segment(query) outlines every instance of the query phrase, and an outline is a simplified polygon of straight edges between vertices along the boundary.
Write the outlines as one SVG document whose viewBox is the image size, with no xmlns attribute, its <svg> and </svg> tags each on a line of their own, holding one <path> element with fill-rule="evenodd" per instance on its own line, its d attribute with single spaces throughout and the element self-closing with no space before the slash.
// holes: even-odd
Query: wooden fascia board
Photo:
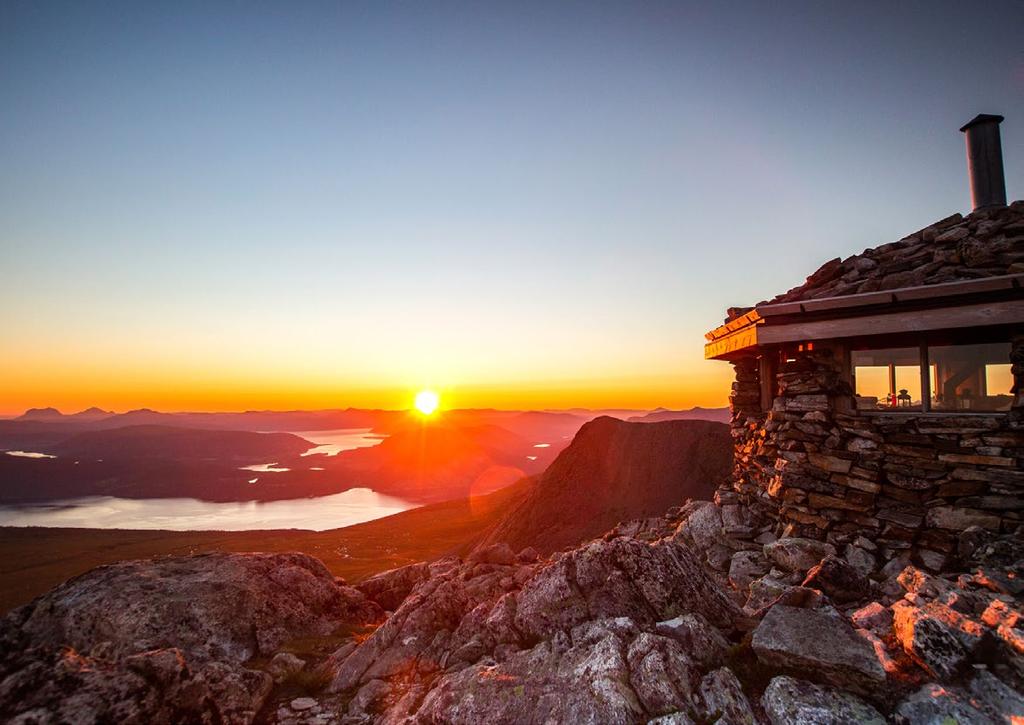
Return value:
<svg viewBox="0 0 1024 725">
<path fill-rule="evenodd" d="M 705 345 L 705 359 L 727 359 L 737 352 L 758 345 L 758 329 L 764 325 L 752 324 L 715 339 Z"/>
<path fill-rule="evenodd" d="M 1000 302 L 959 306 L 908 312 L 897 312 L 846 318 L 761 326 L 756 336 L 758 344 L 775 344 L 779 343 L 926 331 L 969 327 L 1024 323 L 1024 300 L 1011 300 Z"/>
</svg>

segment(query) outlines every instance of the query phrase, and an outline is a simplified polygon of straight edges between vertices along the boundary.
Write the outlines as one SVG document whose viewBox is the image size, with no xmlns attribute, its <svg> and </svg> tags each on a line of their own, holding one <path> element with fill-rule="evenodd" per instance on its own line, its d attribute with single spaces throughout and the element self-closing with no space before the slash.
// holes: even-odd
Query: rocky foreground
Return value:
<svg viewBox="0 0 1024 725">
<path fill-rule="evenodd" d="M 776 535 L 721 498 L 718 503 L 692 502 L 661 517 L 621 525 L 602 538 L 546 559 L 496 543 L 464 560 L 450 558 L 385 572 L 353 587 L 333 578 L 317 560 L 304 555 L 220 554 L 130 562 L 94 569 L 7 616 L 0 625 L 0 720 L 17 723 L 98 722 L 457 723 L 587 722 L 594 723 L 1016 723 L 1024 720 L 1024 577 L 1024 536 L 996 538 L 980 529 L 967 529 L 959 539 L 960 573 L 937 575 L 902 559 L 879 561 L 873 543 L 861 538 L 834 544 Z"/>
</svg>

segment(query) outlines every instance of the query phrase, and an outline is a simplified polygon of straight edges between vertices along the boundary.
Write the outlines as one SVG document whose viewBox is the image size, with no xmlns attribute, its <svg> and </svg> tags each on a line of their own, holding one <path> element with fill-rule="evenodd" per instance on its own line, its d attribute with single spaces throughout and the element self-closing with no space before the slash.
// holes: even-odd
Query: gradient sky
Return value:
<svg viewBox="0 0 1024 725">
<path fill-rule="evenodd" d="M 712 3 L 495 3 L 15 2 L 0 3 L 0 414 L 32 406 L 187 409 L 407 407 L 412 390 L 429 385 L 447 393 L 446 405 L 515 407 L 723 405 L 732 369 L 702 358 L 703 333 L 721 322 L 726 306 L 755 303 L 799 283 L 822 262 L 903 236 L 970 204 L 960 126 L 980 111 L 1001 114 L 1009 196 L 1024 195 L 1024 2 L 953 3 Z"/>
</svg>

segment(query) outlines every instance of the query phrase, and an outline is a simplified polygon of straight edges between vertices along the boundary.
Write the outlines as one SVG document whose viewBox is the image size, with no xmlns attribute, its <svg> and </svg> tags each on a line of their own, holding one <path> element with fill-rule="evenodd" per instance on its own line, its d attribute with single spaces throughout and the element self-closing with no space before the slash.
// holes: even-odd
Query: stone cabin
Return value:
<svg viewBox="0 0 1024 725">
<path fill-rule="evenodd" d="M 705 358 L 729 361 L 736 371 L 731 396 L 734 471 L 731 489 L 719 495 L 743 504 L 757 516 L 779 522 L 776 531 L 844 543 L 860 535 L 869 538 L 888 559 L 908 551 L 918 563 L 937 571 L 954 561 L 959 533 L 972 526 L 1008 534 L 1024 524 L 1024 200 L 1006 204 L 999 133 L 1000 116 L 981 115 L 961 129 L 966 135 L 974 212 L 965 217 L 956 213 L 904 238 L 849 257 L 827 261 L 800 286 L 752 308 L 731 308 L 724 324 L 706 334 Z"/>
</svg>

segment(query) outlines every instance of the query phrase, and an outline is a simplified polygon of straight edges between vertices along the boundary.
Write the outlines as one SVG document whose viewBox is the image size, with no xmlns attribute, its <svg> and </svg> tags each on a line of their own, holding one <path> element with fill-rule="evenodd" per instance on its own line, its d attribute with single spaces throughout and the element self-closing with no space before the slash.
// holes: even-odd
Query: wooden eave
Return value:
<svg viewBox="0 0 1024 725">
<path fill-rule="evenodd" d="M 705 359 L 728 359 L 759 345 L 972 327 L 1024 323 L 1024 273 L 817 299 L 762 305 L 706 334 Z"/>
</svg>

